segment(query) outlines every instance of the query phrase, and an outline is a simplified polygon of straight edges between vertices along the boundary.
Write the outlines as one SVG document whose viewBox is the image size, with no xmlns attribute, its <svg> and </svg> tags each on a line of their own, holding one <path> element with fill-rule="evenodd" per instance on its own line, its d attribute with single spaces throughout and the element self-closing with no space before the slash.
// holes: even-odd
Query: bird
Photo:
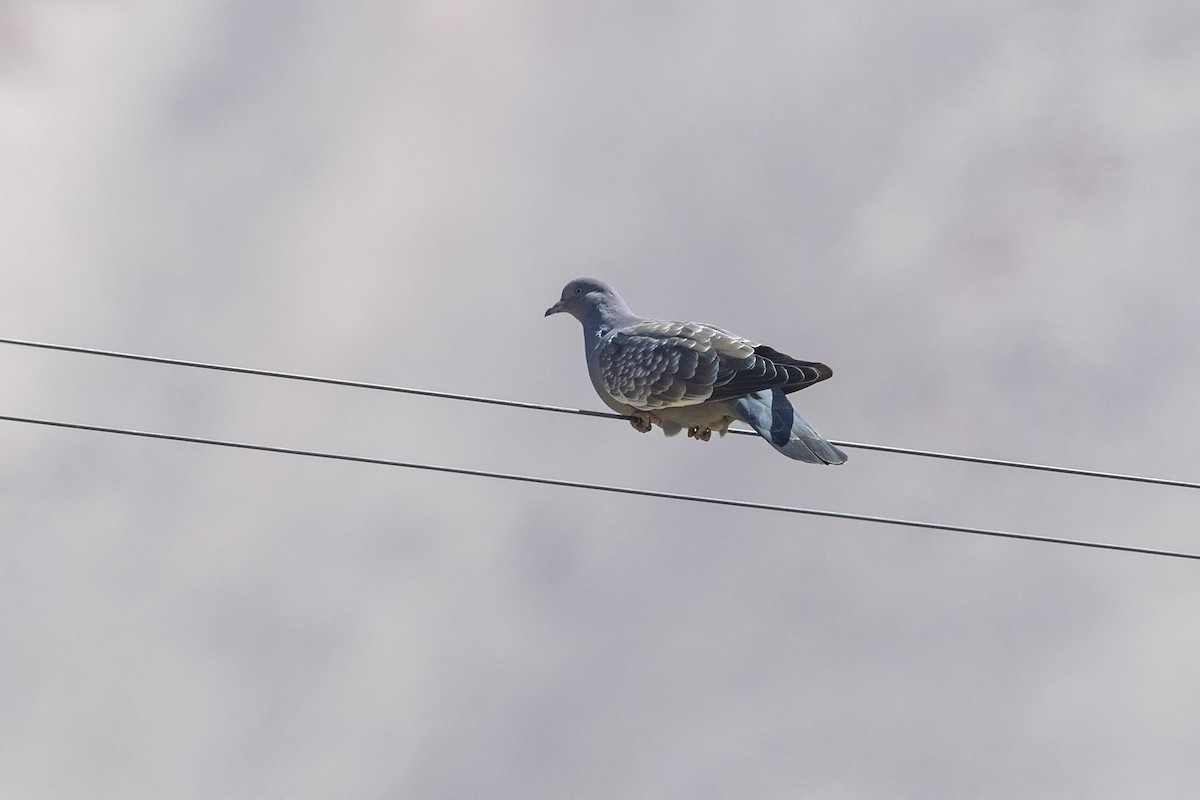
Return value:
<svg viewBox="0 0 1200 800">
<path fill-rule="evenodd" d="M 582 323 L 588 373 L 596 392 L 608 407 L 629 418 L 634 429 L 645 434 L 657 425 L 670 437 L 686 428 L 689 437 L 708 443 L 714 431 L 724 437 L 731 423 L 738 419 L 747 424 L 779 452 L 795 460 L 817 464 L 843 464 L 848 456 L 819 434 L 795 410 L 786 395 L 832 377 L 832 370 L 823 363 L 798 360 L 767 346 L 704 323 L 655 320 L 636 316 L 611 286 L 595 278 L 578 278 L 566 284 L 559 299 L 545 311 L 545 317 L 566 312 Z"/>
</svg>

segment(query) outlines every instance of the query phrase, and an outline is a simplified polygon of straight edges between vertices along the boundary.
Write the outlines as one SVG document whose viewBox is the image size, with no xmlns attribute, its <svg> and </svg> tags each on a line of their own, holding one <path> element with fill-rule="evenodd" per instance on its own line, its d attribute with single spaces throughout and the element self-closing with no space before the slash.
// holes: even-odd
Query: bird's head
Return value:
<svg viewBox="0 0 1200 800">
<path fill-rule="evenodd" d="M 570 282 L 564 287 L 560 299 L 545 312 L 545 316 L 563 312 L 569 313 L 581 322 L 597 309 L 619 308 L 625 309 L 624 303 L 612 288 L 602 281 L 591 278 L 578 278 Z"/>
</svg>

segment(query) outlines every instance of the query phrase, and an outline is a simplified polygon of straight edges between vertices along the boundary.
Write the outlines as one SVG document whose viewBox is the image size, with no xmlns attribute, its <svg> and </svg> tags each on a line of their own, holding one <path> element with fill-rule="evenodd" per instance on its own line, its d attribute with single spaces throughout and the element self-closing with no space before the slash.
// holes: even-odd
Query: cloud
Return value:
<svg viewBox="0 0 1200 800">
<path fill-rule="evenodd" d="M 641 314 L 703 319 L 835 367 L 835 378 L 796 397 L 802 412 L 830 437 L 1187 478 L 1193 466 L 1195 275 L 1195 11 L 1163 0 L 1137 6 L 1035 9 L 997 1 L 968 11 L 938 3 L 697 7 L 407 4 L 12 4 L 0 18 L 2 84 L 0 234 L 6 335 L 595 409 L 573 322 L 540 315 L 572 276 L 609 278 Z M 1188 699 L 1200 654 L 1179 614 L 1197 594 L 1185 563 L 387 469 L 7 425 L 0 465 L 4 540 L 0 734 L 4 794 L 645 796 L 1126 795 L 1132 785 L 1175 796 L 1196 783 Z M 804 469 L 745 436 L 708 444 L 636 435 L 620 423 L 5 348 L 2 400 L 11 413 L 1189 550 L 1196 501 L 1183 492 L 854 452 L 839 470 Z"/>
</svg>

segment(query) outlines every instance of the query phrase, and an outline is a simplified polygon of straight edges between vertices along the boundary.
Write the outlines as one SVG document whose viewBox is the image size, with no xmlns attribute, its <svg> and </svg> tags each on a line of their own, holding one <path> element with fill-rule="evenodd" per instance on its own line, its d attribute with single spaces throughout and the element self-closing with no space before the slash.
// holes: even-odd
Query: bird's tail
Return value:
<svg viewBox="0 0 1200 800">
<path fill-rule="evenodd" d="M 780 452 L 791 458 L 809 463 L 830 464 L 843 464 L 848 457 L 840 450 L 817 433 L 795 410 L 781 389 L 775 388 L 739 398 L 732 404 L 735 413 Z"/>
</svg>

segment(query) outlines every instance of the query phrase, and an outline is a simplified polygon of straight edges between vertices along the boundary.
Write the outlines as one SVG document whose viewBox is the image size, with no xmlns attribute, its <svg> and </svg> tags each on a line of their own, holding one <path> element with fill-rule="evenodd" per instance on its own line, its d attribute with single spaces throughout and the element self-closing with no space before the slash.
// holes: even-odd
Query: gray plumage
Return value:
<svg viewBox="0 0 1200 800">
<path fill-rule="evenodd" d="M 636 316 L 613 289 L 602 281 L 582 277 L 567 284 L 559 301 L 546 310 L 546 315 L 568 312 L 583 324 L 588 373 L 599 396 L 613 411 L 633 417 L 634 428 L 644 432 L 657 423 L 668 437 L 687 427 L 689 436 L 706 441 L 714 430 L 723 436 L 735 419 L 747 423 L 782 454 L 809 463 L 842 464 L 848 457 L 814 430 L 794 409 L 785 395 L 831 377 L 833 371 L 822 363 L 797 360 L 766 346 L 703 323 L 649 320 Z"/>
</svg>

